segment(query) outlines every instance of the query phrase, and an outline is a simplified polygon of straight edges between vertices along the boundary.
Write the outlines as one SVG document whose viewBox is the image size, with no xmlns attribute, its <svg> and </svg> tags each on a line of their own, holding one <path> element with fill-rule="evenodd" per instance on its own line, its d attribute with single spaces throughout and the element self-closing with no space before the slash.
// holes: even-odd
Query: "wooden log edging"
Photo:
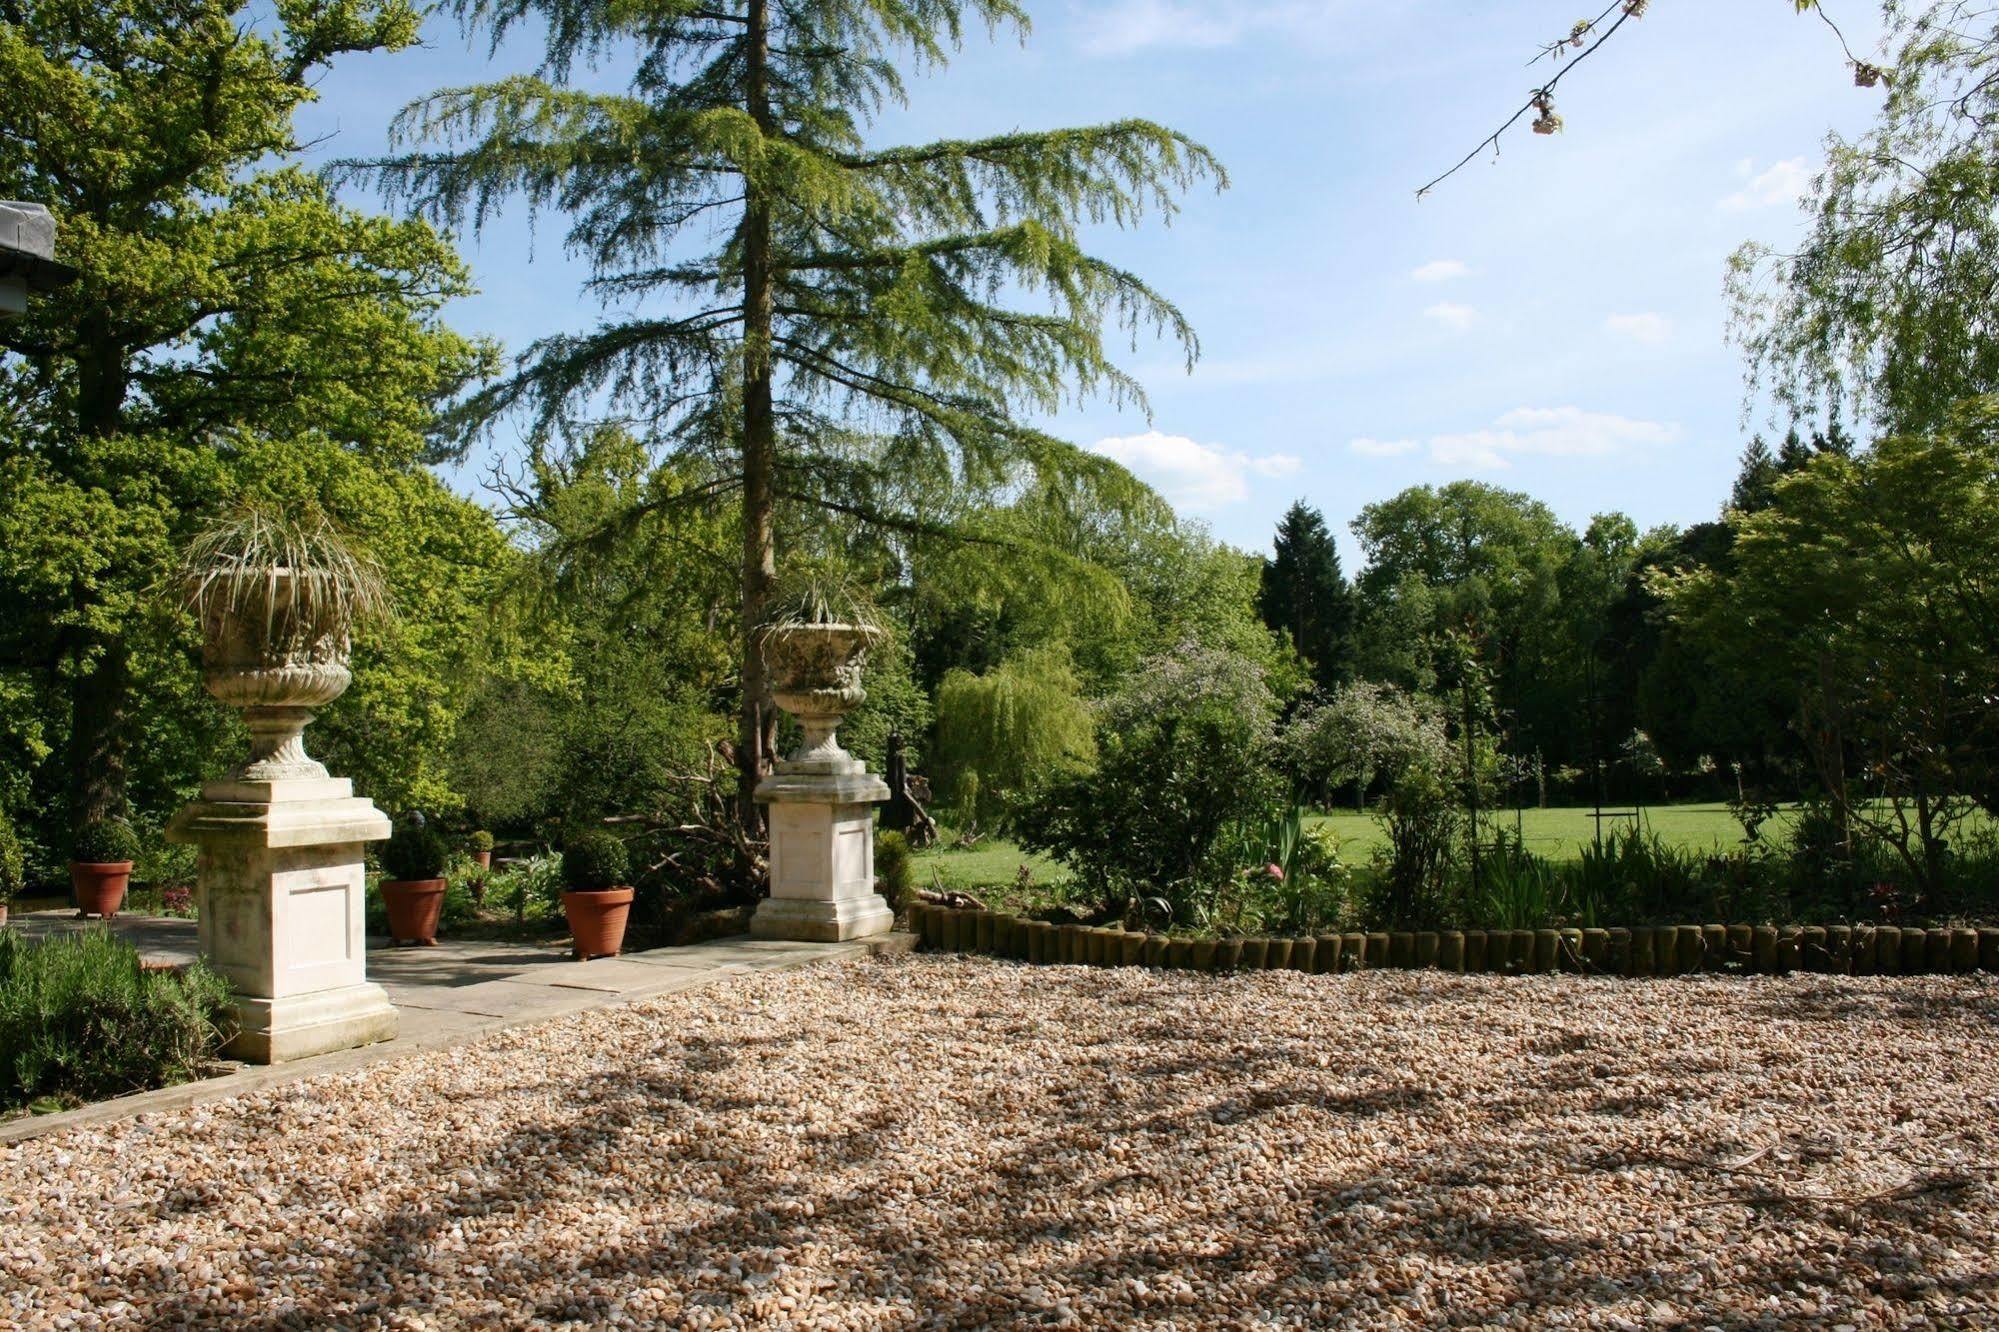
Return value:
<svg viewBox="0 0 1999 1332">
<path fill-rule="evenodd" d="M 1666 977 L 1699 973 L 1881 975 L 1999 973 L 1999 927 L 1914 928 L 1870 925 L 1792 926 L 1712 924 L 1618 928 L 1341 933 L 1292 938 L 1187 939 L 1108 926 L 1057 924 L 1003 913 L 918 903 L 910 907 L 910 928 L 928 951 L 991 955 L 1039 964 L 1130 966 L 1203 972 L 1286 970 L 1322 974 L 1367 969 L 1422 969 L 1457 974 L 1565 973 L 1635 977 Z"/>
</svg>

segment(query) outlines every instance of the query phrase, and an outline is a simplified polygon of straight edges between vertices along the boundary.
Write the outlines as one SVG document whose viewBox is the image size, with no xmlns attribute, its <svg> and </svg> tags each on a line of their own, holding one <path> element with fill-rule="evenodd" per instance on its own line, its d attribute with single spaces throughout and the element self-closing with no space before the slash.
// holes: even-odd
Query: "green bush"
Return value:
<svg viewBox="0 0 1999 1332">
<path fill-rule="evenodd" d="M 481 829 L 471 833 L 466 841 L 470 851 L 475 853 L 490 852 L 494 849 L 494 838 L 492 832 Z"/>
<path fill-rule="evenodd" d="M 129 823 L 121 819 L 108 819 L 84 825 L 72 842 L 71 858 L 78 863 L 101 864 L 135 861 L 139 856 L 141 848 L 139 840 Z"/>
<path fill-rule="evenodd" d="M 396 881 L 430 880 L 442 877 L 451 852 L 446 841 L 429 823 L 410 820 L 399 823 L 379 853 L 384 877 Z"/>
<path fill-rule="evenodd" d="M 503 870 L 496 871 L 488 881 L 486 904 L 489 910 L 523 921 L 540 919 L 559 910 L 562 885 L 561 857 L 550 854 L 540 854 L 512 864 Z"/>
<path fill-rule="evenodd" d="M 26 886 L 26 861 L 25 852 L 10 820 L 0 813 L 0 905 L 24 893 Z"/>
<path fill-rule="evenodd" d="M 887 829 L 876 834 L 875 861 L 877 883 L 890 910 L 901 912 L 910 899 L 914 881 L 912 851 L 905 834 Z"/>
<path fill-rule="evenodd" d="M 63 1104 L 97 1100 L 184 1081 L 197 1075 L 203 1062 L 215 1056 L 226 1037 L 222 1022 L 229 991 L 226 981 L 200 961 L 178 971 L 144 971 L 136 948 L 100 928 L 29 943 L 17 932 L 0 930 L 0 1107 L 15 1107 L 51 1099 Z"/>
<path fill-rule="evenodd" d="M 1274 764 L 1276 702 L 1256 663 L 1235 653 L 1192 646 L 1144 662 L 1102 711 L 1097 732 L 1098 770 L 1057 779 L 1023 805 L 1016 821 L 1024 848 L 1051 854 L 1073 872 L 1079 888 L 1107 908 L 1179 927 L 1209 928 L 1241 886 L 1245 863 L 1238 828 L 1280 816 L 1288 806 Z"/>
<path fill-rule="evenodd" d="M 624 844 L 608 832 L 592 830 L 579 834 L 568 843 L 562 854 L 562 883 L 570 891 L 600 891 L 625 886 L 629 873 L 629 856 Z"/>
</svg>

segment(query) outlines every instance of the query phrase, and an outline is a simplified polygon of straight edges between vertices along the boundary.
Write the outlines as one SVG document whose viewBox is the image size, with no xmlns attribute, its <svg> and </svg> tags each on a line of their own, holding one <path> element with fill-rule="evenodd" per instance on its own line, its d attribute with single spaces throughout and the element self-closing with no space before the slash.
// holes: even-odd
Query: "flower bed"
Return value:
<svg viewBox="0 0 1999 1332">
<path fill-rule="evenodd" d="M 1033 963 L 1140 966 L 1197 971 L 1288 970 L 1317 973 L 1386 968 L 1493 974 L 1564 972 L 1632 977 L 1669 976 L 1705 972 L 1897 975 L 1999 972 L 1999 928 L 1902 928 L 1891 926 L 1690 925 L 1601 929 L 1475 930 L 1331 933 L 1297 938 L 1191 939 L 1104 926 L 1052 923 L 996 912 L 917 903 L 910 908 L 910 924 L 927 949 L 1008 957 Z"/>
</svg>

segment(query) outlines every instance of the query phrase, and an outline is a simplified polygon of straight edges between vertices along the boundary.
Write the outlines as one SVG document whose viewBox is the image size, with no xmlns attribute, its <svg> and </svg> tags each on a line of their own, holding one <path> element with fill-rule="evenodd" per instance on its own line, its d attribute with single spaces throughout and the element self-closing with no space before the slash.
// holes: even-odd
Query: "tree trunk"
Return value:
<svg viewBox="0 0 1999 1332">
<path fill-rule="evenodd" d="M 72 834 L 87 825 L 120 816 L 125 812 L 127 784 L 127 732 L 130 677 L 128 650 L 121 639 L 104 640 L 93 670 L 72 683 L 69 790 L 69 822 Z"/>
<path fill-rule="evenodd" d="M 123 815 L 127 807 L 128 714 L 131 684 L 129 650 L 115 630 L 109 637 L 81 633 L 69 648 L 79 667 L 85 659 L 95 658 L 87 674 L 79 672 L 70 685 L 70 731 L 68 747 L 68 819 L 72 834 L 87 825 Z M 124 350 L 104 327 L 100 318 L 84 320 L 82 346 L 78 353 L 77 427 L 79 439 L 100 439 L 117 434 L 123 426 L 122 411 L 128 380 Z"/>
<path fill-rule="evenodd" d="M 774 527 L 776 432 L 771 344 L 773 309 L 771 262 L 772 220 L 770 202 L 759 184 L 746 180 L 746 204 L 743 224 L 745 324 L 744 353 L 742 624 L 743 635 L 742 696 L 738 754 L 740 822 L 748 834 L 760 837 L 764 819 L 753 793 L 764 772 L 774 719 L 769 717 L 768 683 L 756 637 L 775 575 Z M 768 0 L 750 0 L 747 11 L 747 97 L 749 113 L 766 136 L 776 134 L 768 96 Z"/>
</svg>

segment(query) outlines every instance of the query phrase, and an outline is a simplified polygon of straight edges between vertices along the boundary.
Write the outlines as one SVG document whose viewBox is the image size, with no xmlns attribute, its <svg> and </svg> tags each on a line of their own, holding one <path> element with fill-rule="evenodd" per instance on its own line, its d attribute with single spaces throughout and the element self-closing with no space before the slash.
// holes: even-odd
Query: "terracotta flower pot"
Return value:
<svg viewBox="0 0 1999 1332">
<path fill-rule="evenodd" d="M 471 861 L 482 870 L 487 870 L 491 869 L 492 851 L 473 851 L 469 853 Z"/>
<path fill-rule="evenodd" d="M 392 943 L 411 942 L 425 946 L 434 946 L 448 880 L 442 878 L 418 880 L 382 880 L 380 886 L 389 919 L 389 933 Z"/>
<path fill-rule="evenodd" d="M 599 891 L 564 891 L 562 896 L 565 915 L 569 924 L 576 957 L 580 960 L 616 955 L 620 952 L 634 895 L 631 886 Z"/>
<path fill-rule="evenodd" d="M 75 899 L 80 915 L 97 917 L 108 920 L 114 917 L 126 894 L 133 865 L 131 861 L 114 862 L 71 862 L 69 866 Z"/>
</svg>

